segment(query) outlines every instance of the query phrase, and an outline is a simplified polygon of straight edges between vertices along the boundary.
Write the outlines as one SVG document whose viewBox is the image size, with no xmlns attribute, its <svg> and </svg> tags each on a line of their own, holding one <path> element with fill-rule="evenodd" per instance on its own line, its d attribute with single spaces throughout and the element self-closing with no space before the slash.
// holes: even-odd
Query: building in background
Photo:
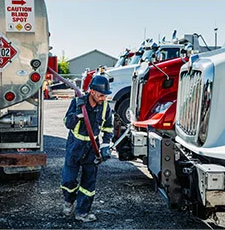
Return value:
<svg viewBox="0 0 225 230">
<path fill-rule="evenodd" d="M 67 62 L 69 62 L 69 69 L 70 73 L 76 75 L 77 77 L 82 74 L 85 70 L 87 68 L 91 69 L 95 69 L 100 66 L 98 65 L 103 65 L 109 67 L 110 67 L 114 66 L 118 59 L 114 57 L 100 51 L 96 49 L 93 50 L 84 54 L 71 59 Z"/>
</svg>

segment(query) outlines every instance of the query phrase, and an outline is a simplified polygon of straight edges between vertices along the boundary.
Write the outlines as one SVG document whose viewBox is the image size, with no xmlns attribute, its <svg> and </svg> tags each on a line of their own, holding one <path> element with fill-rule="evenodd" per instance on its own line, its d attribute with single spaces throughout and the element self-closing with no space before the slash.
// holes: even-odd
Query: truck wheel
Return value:
<svg viewBox="0 0 225 230">
<path fill-rule="evenodd" d="M 124 140 L 122 140 L 120 144 L 116 147 L 117 153 L 118 151 L 119 160 L 122 161 L 127 161 L 134 160 L 135 158 L 132 153 L 131 148 L 131 142 L 130 138 L 126 137 L 125 136 Z"/>
<path fill-rule="evenodd" d="M 130 123 L 128 112 L 128 110 L 130 106 L 130 98 L 127 98 L 125 99 L 120 103 L 116 112 L 118 113 L 121 118 L 126 124 Z"/>
<path fill-rule="evenodd" d="M 212 214 L 212 210 L 211 210 L 208 208 L 204 207 L 201 203 L 198 203 L 194 205 L 193 214 L 195 216 L 199 217 L 201 219 L 205 220 L 209 218 Z"/>
</svg>

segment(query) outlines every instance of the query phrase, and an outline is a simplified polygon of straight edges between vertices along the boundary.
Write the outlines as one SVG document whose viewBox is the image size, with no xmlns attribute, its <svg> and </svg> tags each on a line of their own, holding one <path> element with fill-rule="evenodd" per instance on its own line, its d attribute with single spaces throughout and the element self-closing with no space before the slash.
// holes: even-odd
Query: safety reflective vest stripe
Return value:
<svg viewBox="0 0 225 230">
<path fill-rule="evenodd" d="M 101 130 L 102 132 L 106 132 L 110 133 L 113 132 L 113 128 L 111 127 L 104 127 L 105 118 L 106 114 L 107 106 L 107 102 L 105 101 L 103 105 L 103 109 L 102 116 L 103 121 L 101 126 Z"/>
<path fill-rule="evenodd" d="M 86 136 L 79 134 L 79 132 L 81 121 L 79 120 L 77 124 L 74 129 L 75 130 L 71 130 L 75 137 L 80 140 L 85 141 L 90 141 L 90 137 L 88 136 Z M 97 136 L 94 136 L 94 138 L 97 138 Z"/>
<path fill-rule="evenodd" d="M 103 103 L 102 117 L 103 120 L 101 126 L 101 131 L 103 126 L 104 125 L 106 113 L 107 106 L 107 102 L 105 100 Z"/>
<path fill-rule="evenodd" d="M 93 191 L 91 192 L 86 189 L 82 188 L 84 187 L 79 186 L 79 185 L 72 189 L 70 189 L 66 187 L 61 185 L 61 187 L 60 185 L 61 189 L 63 189 L 70 193 L 72 193 L 78 190 L 87 196 L 89 196 L 90 197 L 95 195 L 95 191 Z"/>
<path fill-rule="evenodd" d="M 71 130 L 75 137 L 80 140 L 85 141 L 90 141 L 90 137 L 88 136 L 83 135 L 79 134 L 79 132 L 81 121 L 79 120 L 77 124 L 74 129 L 75 130 Z M 105 120 L 106 113 L 107 107 L 107 103 L 105 100 L 103 103 L 102 117 L 102 121 L 103 119 L 101 126 L 101 131 L 112 132 L 112 128 L 109 128 L 103 127 Z M 94 137 L 97 138 L 97 136 Z"/>
</svg>

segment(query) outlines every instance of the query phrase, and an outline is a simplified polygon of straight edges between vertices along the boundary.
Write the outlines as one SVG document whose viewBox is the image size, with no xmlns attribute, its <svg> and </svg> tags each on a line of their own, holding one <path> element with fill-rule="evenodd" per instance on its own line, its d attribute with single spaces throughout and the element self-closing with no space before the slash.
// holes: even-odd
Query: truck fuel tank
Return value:
<svg viewBox="0 0 225 230">
<path fill-rule="evenodd" d="M 0 78 L 0 109 L 13 105 L 25 100 L 36 93 L 43 83 L 47 67 L 49 51 L 49 34 L 46 8 L 44 0 L 29 0 L 31 1 L 26 1 L 22 7 L 17 7 L 13 5 L 13 1 L 0 1 Z M 17 17 L 18 13 L 22 13 L 23 16 Z M 15 20 L 19 18 L 23 18 L 20 20 Z"/>
</svg>

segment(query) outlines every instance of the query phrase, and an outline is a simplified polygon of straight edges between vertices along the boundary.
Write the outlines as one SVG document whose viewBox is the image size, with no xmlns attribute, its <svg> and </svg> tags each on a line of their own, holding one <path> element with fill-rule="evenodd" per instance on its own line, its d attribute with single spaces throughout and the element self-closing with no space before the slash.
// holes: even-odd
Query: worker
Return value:
<svg viewBox="0 0 225 230">
<path fill-rule="evenodd" d="M 111 93 L 108 80 L 107 78 L 101 75 L 97 75 L 92 80 L 89 87 L 90 88 L 88 94 L 81 97 L 75 98 L 72 101 L 64 119 L 65 125 L 69 130 L 66 146 L 66 152 L 64 165 L 62 171 L 62 181 L 61 186 L 64 196 L 65 202 L 63 206 L 63 211 L 64 215 L 68 216 L 72 215 L 75 208 L 75 219 L 85 222 L 95 221 L 97 219 L 95 215 L 90 212 L 94 197 L 97 172 L 98 167 L 95 163 L 95 153 L 87 131 L 82 111 L 81 106 L 85 105 L 93 132 L 102 157 L 102 160 L 105 161 L 111 157 L 111 152 L 109 146 L 113 133 L 112 116 L 112 112 L 106 100 L 107 95 Z M 81 171 L 80 180 L 78 180 L 78 174 L 81 167 Z M 102 130 L 102 136 L 99 135 Z M 75 199 L 76 201 L 76 209 L 75 206 Z"/>
<path fill-rule="evenodd" d="M 52 95 L 52 91 L 50 86 L 51 84 L 51 80 L 47 79 L 46 78 L 43 84 L 44 98 L 45 99 L 51 99 Z"/>
<path fill-rule="evenodd" d="M 49 99 L 48 88 L 48 81 L 46 80 L 44 80 L 43 85 L 44 99 Z"/>
</svg>

